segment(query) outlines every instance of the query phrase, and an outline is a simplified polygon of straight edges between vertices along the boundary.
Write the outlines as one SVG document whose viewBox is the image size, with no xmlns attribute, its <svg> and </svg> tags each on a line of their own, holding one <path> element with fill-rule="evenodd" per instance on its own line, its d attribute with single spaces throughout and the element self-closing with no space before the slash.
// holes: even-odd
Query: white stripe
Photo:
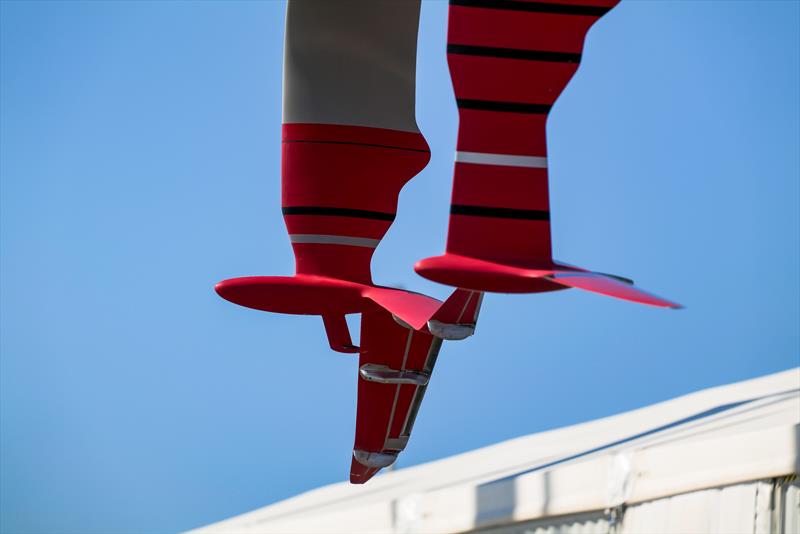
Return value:
<svg viewBox="0 0 800 534">
<path fill-rule="evenodd" d="M 479 164 L 505 166 L 535 168 L 547 168 L 547 157 L 496 154 L 473 152 L 457 151 L 455 161 L 462 163 Z"/>
<path fill-rule="evenodd" d="M 346 236 L 334 235 L 302 234 L 290 234 L 291 243 L 346 245 L 371 248 L 375 248 L 379 244 L 380 240 L 367 238 Z"/>
</svg>

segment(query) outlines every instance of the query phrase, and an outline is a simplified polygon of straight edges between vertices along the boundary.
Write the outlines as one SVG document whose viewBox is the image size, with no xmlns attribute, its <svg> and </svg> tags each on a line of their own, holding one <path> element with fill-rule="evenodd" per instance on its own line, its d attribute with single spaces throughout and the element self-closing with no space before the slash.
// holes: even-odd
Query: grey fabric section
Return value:
<svg viewBox="0 0 800 534">
<path fill-rule="evenodd" d="M 289 0 L 286 23 L 283 98 L 283 122 L 355 125 L 418 132 L 415 116 L 415 88 L 416 54 L 420 4 L 419 0 Z"/>
</svg>

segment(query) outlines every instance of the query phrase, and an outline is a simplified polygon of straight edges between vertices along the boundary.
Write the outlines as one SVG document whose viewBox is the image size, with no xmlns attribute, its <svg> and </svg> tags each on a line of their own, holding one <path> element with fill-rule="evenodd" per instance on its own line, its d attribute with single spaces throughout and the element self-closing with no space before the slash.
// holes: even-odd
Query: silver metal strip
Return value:
<svg viewBox="0 0 800 534">
<path fill-rule="evenodd" d="M 475 312 L 473 320 L 473 324 L 477 324 L 478 319 L 482 304 L 483 299 L 485 294 L 484 292 L 480 292 L 476 306 Z"/>
<path fill-rule="evenodd" d="M 516 167 L 539 168 L 547 168 L 547 157 L 498 154 L 461 151 L 456 151 L 455 162 L 465 163 Z"/>
<path fill-rule="evenodd" d="M 376 239 L 358 237 L 334 235 L 310 234 L 290 234 L 291 243 L 314 244 L 346 245 L 370 248 L 375 248 L 381 241 Z"/>
<path fill-rule="evenodd" d="M 408 436 L 402 436 L 398 438 L 391 438 L 386 440 L 385 447 L 387 449 L 396 450 L 400 451 L 405 449 L 408 441 Z"/>
<path fill-rule="evenodd" d="M 463 316 L 465 312 L 475 293 L 471 291 L 469 294 L 468 298 L 466 300 L 464 305 L 455 322 L 460 323 Z"/>
<path fill-rule="evenodd" d="M 396 410 L 397 403 L 401 386 L 397 384 L 396 388 L 389 420 L 386 431 L 384 443 L 388 440 Z M 414 332 L 414 330 L 409 330 L 407 341 L 401 366 L 401 370 L 405 370 L 405 367 L 410 349 Z"/>
<path fill-rule="evenodd" d="M 402 428 L 400 438 L 408 439 L 412 430 L 424 396 L 427 389 L 427 385 L 416 388 Z M 442 338 L 433 337 L 429 348 L 424 367 L 424 371 L 430 376 L 436 362 L 442 343 Z"/>
</svg>

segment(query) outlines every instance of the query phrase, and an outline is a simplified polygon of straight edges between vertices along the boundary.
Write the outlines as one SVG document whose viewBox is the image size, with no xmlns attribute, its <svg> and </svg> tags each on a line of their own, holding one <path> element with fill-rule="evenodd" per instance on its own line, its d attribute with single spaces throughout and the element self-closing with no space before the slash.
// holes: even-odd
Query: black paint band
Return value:
<svg viewBox="0 0 800 534">
<path fill-rule="evenodd" d="M 545 221 L 550 221 L 550 215 L 549 211 L 539 210 L 530 210 L 464 205 L 457 205 L 453 204 L 451 207 L 451 215 L 463 215 L 487 217 L 530 220 Z"/>
<path fill-rule="evenodd" d="M 397 214 L 356 209 L 315 206 L 292 206 L 282 208 L 283 215 L 306 215 L 329 216 L 339 216 L 360 218 L 386 221 L 393 222 Z"/>
<path fill-rule="evenodd" d="M 447 44 L 447 52 L 453 54 L 457 54 L 512 59 L 536 61 L 572 63 L 579 63 L 581 59 L 581 53 L 570 53 L 503 48 L 454 44 Z"/>
<path fill-rule="evenodd" d="M 491 101 L 468 99 L 457 99 L 457 105 L 459 109 L 469 109 L 487 111 L 535 114 L 548 114 L 552 106 L 548 104 L 520 103 L 516 102 Z"/>
<path fill-rule="evenodd" d="M 526 2 L 510 0 L 450 0 L 450 5 L 455 6 L 492 9 L 542 13 L 573 15 L 582 15 L 599 17 L 610 11 L 611 7 L 600 6 L 565 4 L 556 4 L 544 2 Z"/>
<path fill-rule="evenodd" d="M 292 139 L 288 140 L 283 140 L 282 143 L 302 143 L 325 144 L 349 145 L 367 147 L 409 151 L 426 153 L 430 153 L 430 150 L 426 149 L 422 149 L 396 146 L 376 144 L 345 141 L 321 140 L 309 140 Z"/>
</svg>

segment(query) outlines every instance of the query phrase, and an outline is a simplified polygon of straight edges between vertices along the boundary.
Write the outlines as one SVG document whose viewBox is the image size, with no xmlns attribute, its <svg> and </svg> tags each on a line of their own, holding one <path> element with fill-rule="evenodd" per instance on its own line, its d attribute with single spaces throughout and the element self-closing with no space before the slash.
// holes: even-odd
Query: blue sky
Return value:
<svg viewBox="0 0 800 534">
<path fill-rule="evenodd" d="M 176 531 L 212 522 L 347 477 L 355 417 L 356 363 L 350 356 L 329 352 L 319 318 L 269 315 L 230 305 L 213 293 L 214 282 L 231 276 L 292 273 L 293 259 L 279 210 L 279 152 L 283 4 L 278 2 L 6 2 L 0 3 L 0 327 L 0 529 L 4 533 L 111 533 Z M 640 2 L 625 0 L 589 32 L 582 67 L 553 110 L 548 126 L 555 258 L 585 267 L 632 277 L 643 287 L 687 305 L 681 312 L 649 308 L 573 290 L 554 294 L 486 297 L 476 337 L 444 347 L 409 446 L 398 462 L 401 468 L 526 434 L 601 417 L 712 386 L 798 366 L 800 310 L 800 2 Z M 434 152 L 430 165 L 401 192 L 399 215 L 372 263 L 376 281 L 444 297 L 448 290 L 414 275 L 413 262 L 444 250 L 457 117 L 444 56 L 446 3 L 429 1 L 422 9 L 417 119 Z"/>
</svg>

